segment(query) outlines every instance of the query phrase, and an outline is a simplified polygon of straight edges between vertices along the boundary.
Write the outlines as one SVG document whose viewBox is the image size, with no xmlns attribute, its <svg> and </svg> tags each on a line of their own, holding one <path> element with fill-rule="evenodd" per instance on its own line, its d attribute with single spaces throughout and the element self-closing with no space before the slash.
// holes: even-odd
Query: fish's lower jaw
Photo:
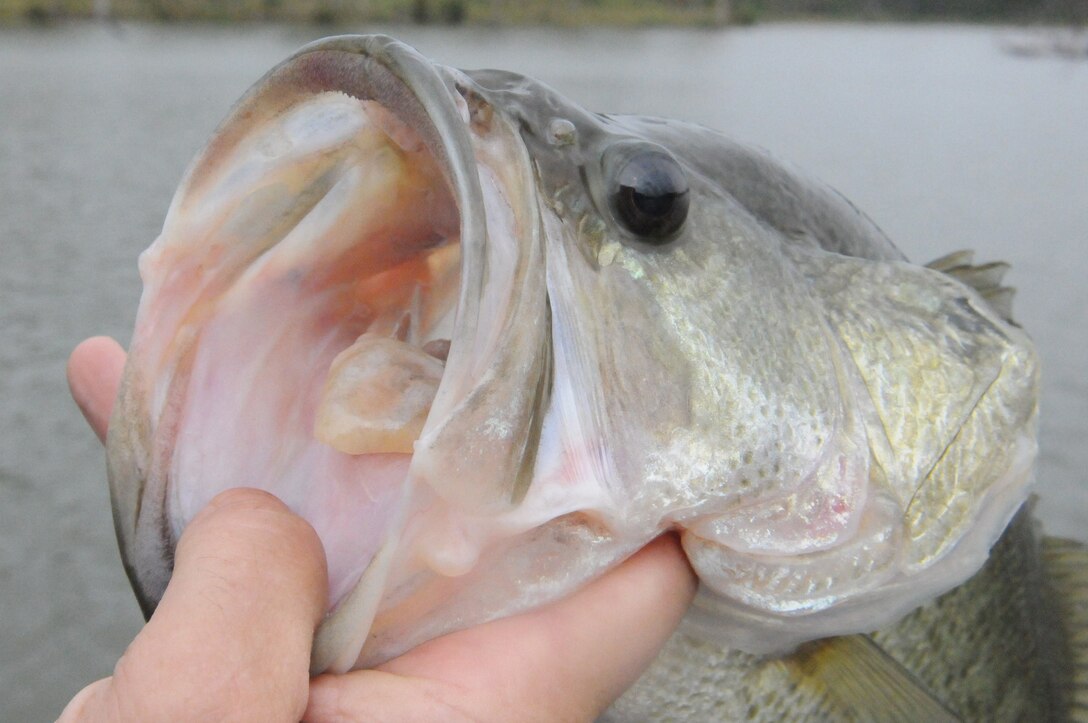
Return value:
<svg viewBox="0 0 1088 723">
<path fill-rule="evenodd" d="M 360 579 L 335 610 L 321 622 L 315 634 L 311 655 L 310 672 L 313 676 L 325 672 L 345 673 L 354 667 L 365 644 L 380 604 L 395 551 L 395 546 L 388 541 L 374 556 Z"/>
</svg>

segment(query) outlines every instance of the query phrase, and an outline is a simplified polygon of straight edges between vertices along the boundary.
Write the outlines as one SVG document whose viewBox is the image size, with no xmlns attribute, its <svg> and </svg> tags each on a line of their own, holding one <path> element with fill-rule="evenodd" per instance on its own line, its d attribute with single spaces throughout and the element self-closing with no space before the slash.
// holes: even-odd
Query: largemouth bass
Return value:
<svg viewBox="0 0 1088 723">
<path fill-rule="evenodd" d="M 974 575 L 1026 497 L 1036 448 L 1037 359 L 1029 338 L 1012 322 L 1000 264 L 975 266 L 961 253 L 927 267 L 911 265 L 874 224 L 841 197 L 759 152 L 687 123 L 589 113 L 532 79 L 499 71 L 461 71 L 432 63 L 395 40 L 377 36 L 332 38 L 309 45 L 269 73 L 242 99 L 189 170 L 169 209 L 162 234 L 140 259 L 144 291 L 108 445 L 111 492 L 123 560 L 145 614 L 151 614 L 170 577 L 174 545 L 188 521 L 216 494 L 234 485 L 266 488 L 316 528 L 329 561 L 331 607 L 314 640 L 313 671 L 341 671 L 380 663 L 438 635 L 554 601 L 610 568 L 666 530 L 677 530 L 702 587 L 684 634 L 745 654 L 777 656 L 809 641 L 882 628 Z"/>
</svg>

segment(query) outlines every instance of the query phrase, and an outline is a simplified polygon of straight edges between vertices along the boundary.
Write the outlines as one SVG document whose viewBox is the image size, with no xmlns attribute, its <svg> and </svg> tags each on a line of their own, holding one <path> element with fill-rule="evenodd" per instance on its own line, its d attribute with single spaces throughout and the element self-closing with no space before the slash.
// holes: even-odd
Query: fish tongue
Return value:
<svg viewBox="0 0 1088 723">
<path fill-rule="evenodd" d="M 376 333 L 365 333 L 336 357 L 330 368 L 316 416 L 315 435 L 319 440 L 342 452 L 355 455 L 386 452 L 411 453 L 433 402 L 444 368 L 442 362 L 415 346 Z"/>
</svg>

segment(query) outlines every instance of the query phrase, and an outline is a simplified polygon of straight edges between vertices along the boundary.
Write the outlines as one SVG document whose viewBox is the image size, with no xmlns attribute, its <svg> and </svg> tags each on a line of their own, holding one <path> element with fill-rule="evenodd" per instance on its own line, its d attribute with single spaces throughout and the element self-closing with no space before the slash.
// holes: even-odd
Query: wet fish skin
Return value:
<svg viewBox="0 0 1088 723">
<path fill-rule="evenodd" d="M 1043 537 L 1028 505 L 1015 517 L 982 570 L 963 585 L 927 603 L 894 624 L 871 634 L 871 638 L 906 674 L 891 682 L 904 688 L 888 690 L 889 679 L 860 667 L 851 670 L 863 692 L 847 700 L 796 673 L 791 656 L 754 656 L 678 631 L 642 678 L 610 708 L 601 721 L 847 720 L 925 720 L 916 707 L 909 715 L 896 717 L 889 706 L 905 700 L 916 704 L 919 691 L 942 703 L 956 719 L 968 721 L 1084 720 L 1084 700 L 1088 690 L 1088 650 L 1083 643 L 1085 616 L 1083 601 L 1088 590 L 1088 552 L 1083 545 Z M 1079 613 L 1070 614 L 1070 605 L 1080 605 Z"/>
<path fill-rule="evenodd" d="M 836 193 L 755 150 L 688 123 L 588 113 L 537 81 L 508 73 L 448 69 L 389 39 L 342 37 L 308 46 L 264 78 L 239 104 L 183 181 L 160 238 L 141 262 L 147 286 L 109 442 L 111 488 L 123 558 L 143 607 L 150 614 L 169 577 L 172 544 L 194 509 L 221 484 L 263 484 L 313 521 L 341 569 L 336 608 L 317 635 L 314 671 L 371 665 L 445 632 L 538 606 L 597 576 L 666 529 L 676 529 L 703 584 L 688 630 L 754 653 L 780 652 L 807 640 L 882 627 L 972 575 L 1025 497 L 1034 453 L 1038 369 L 1032 342 L 987 301 L 992 274 L 912 266 L 876 226 Z M 413 269 L 444 289 L 451 269 L 433 250 L 457 245 L 460 258 L 456 310 L 441 378 L 409 460 L 401 437 L 388 456 L 350 453 L 374 447 L 355 433 L 312 440 L 311 391 L 342 349 L 394 348 L 413 357 L 414 301 L 377 313 L 384 277 L 355 280 L 346 271 Z M 617 179 L 633 157 L 681 170 L 689 206 L 682 226 L 660 238 L 633 232 L 616 211 Z M 336 521 L 343 502 L 310 481 L 327 477 L 377 506 L 367 550 L 348 560 Z M 349 329 L 313 340 L 308 320 L 277 328 L 272 311 L 314 310 L 322 320 L 346 304 L 323 304 L 316 279 L 340 282 L 358 303 Z M 407 208 L 397 244 L 374 217 L 341 198 L 358 198 L 405 212 L 390 189 L 403 187 L 430 201 Z M 273 445 L 275 454 L 239 457 L 214 429 L 233 431 L 250 446 Z M 270 362 L 239 371 L 247 356 L 230 351 L 240 337 Z M 319 355 L 305 374 L 283 362 L 298 347 Z M 357 492 L 375 476 L 367 464 L 402 484 Z M 276 438 L 278 410 L 303 422 Z M 368 229 L 357 250 L 341 216 Z M 356 343 L 379 327 L 393 331 L 380 345 Z M 223 378 L 250 395 L 229 405 Z M 371 189 L 358 163 L 389 178 Z M 270 368 L 292 379 L 264 378 Z"/>
</svg>

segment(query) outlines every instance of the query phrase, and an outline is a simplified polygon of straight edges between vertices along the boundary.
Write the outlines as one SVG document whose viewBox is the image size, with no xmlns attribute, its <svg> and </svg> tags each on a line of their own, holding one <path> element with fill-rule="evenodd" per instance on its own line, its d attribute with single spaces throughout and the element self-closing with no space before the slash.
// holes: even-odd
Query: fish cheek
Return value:
<svg viewBox="0 0 1088 723">
<path fill-rule="evenodd" d="M 646 275 L 659 316 L 659 333 L 670 338 L 674 357 L 661 371 L 671 375 L 681 359 L 690 377 L 689 422 L 674 430 L 654 474 L 675 481 L 677 496 L 695 497 L 711 512 L 793 493 L 810 475 L 841 425 L 845 412 L 833 360 L 834 351 L 821 327 L 823 323 L 803 281 L 782 258 L 775 240 L 739 207 L 694 200 L 686 233 L 670 250 L 643 255 Z"/>
</svg>

